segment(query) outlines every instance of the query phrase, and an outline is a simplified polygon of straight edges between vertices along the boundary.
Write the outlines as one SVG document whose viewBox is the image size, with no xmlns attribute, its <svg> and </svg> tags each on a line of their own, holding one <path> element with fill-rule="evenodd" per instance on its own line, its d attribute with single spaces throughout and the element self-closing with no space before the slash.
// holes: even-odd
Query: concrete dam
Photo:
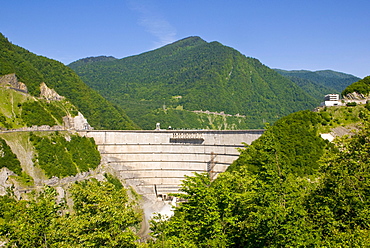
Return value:
<svg viewBox="0 0 370 248">
<path fill-rule="evenodd" d="M 110 131 L 106 130 L 88 130 L 78 132 L 82 135 L 94 138 L 100 152 L 103 160 L 111 166 L 114 170 L 118 171 L 121 178 L 126 180 L 128 184 L 133 186 L 137 192 L 150 198 L 154 197 L 166 200 L 169 193 L 178 193 L 182 179 L 185 179 L 185 175 L 191 176 L 195 172 L 201 173 L 208 172 L 214 179 L 218 173 L 224 172 L 229 165 L 239 156 L 238 148 L 243 148 L 244 144 L 250 144 L 255 140 L 261 136 L 264 130 L 239 130 L 235 131 L 231 130 L 226 131 L 204 130 L 137 130 L 133 131 L 129 130 L 120 131 L 114 130 Z"/>
</svg>

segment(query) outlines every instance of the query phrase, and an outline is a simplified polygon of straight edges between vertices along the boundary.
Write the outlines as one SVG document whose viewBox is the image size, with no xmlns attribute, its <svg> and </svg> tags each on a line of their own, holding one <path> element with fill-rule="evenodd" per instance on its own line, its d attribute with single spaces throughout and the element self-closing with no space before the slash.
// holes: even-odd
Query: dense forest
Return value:
<svg viewBox="0 0 370 248">
<path fill-rule="evenodd" d="M 101 157 L 93 138 L 81 137 L 78 135 L 72 135 L 65 133 L 53 132 L 38 134 L 31 132 L 30 135 L 30 140 L 35 150 L 35 156 L 33 159 L 35 162 L 34 166 L 39 166 L 49 178 L 54 176 L 60 178 L 76 175 L 78 173 L 88 171 L 97 167 L 100 163 Z"/>
<path fill-rule="evenodd" d="M 64 200 L 58 201 L 55 189 L 45 186 L 44 190 L 34 193 L 29 200 L 17 200 L 15 196 L 10 193 L 0 198 L 0 234 L 7 247 L 81 247 L 137 247 L 137 241 L 139 237 L 135 234 L 140 226 L 141 214 L 138 208 L 138 199 L 132 196 L 112 175 L 106 174 L 106 181 L 99 181 L 92 179 L 76 183 L 71 186 L 70 191 L 73 206 Z"/>
<path fill-rule="evenodd" d="M 225 173 L 220 174 L 216 180 L 211 181 L 208 174 L 198 174 L 185 180 L 182 186 L 183 193 L 176 196 L 186 200 L 175 209 L 175 215 L 168 220 L 164 220 L 162 215 L 152 220 L 152 234 L 156 240 L 151 246 L 156 247 L 368 247 L 370 242 L 369 209 L 370 205 L 369 182 L 370 163 L 369 136 L 370 138 L 369 111 L 361 106 L 360 116 L 361 122 L 358 132 L 351 137 L 338 138 L 335 143 L 330 143 L 318 137 L 318 131 L 323 124 L 327 125 L 324 114 L 305 111 L 292 114 L 279 120 L 272 126 L 256 141 L 241 151 L 241 155 Z"/>
<path fill-rule="evenodd" d="M 22 48 L 12 44 L 0 33 L 0 76 L 15 73 L 19 80 L 26 85 L 30 94 L 38 97 L 40 93 L 40 85 L 43 81 L 49 86 L 76 106 L 81 113 L 88 119 L 90 125 L 98 129 L 136 129 L 139 127 L 129 119 L 121 108 L 112 104 L 85 84 L 81 80 L 72 70 L 61 63 L 51 59 L 36 55 Z"/>
<path fill-rule="evenodd" d="M 4 139 L 0 138 L 0 169 L 5 167 L 17 174 L 20 175 L 22 174 L 22 170 L 21 165 L 16 155 L 14 154 L 9 146 Z"/>
<path fill-rule="evenodd" d="M 350 93 L 356 92 L 366 97 L 369 95 L 370 89 L 370 76 L 368 76 L 346 87 L 342 93 L 344 95 L 346 95 Z"/>
<path fill-rule="evenodd" d="M 113 92 L 125 96 L 116 100 L 117 106 L 129 107 L 132 114 L 147 127 L 161 119 L 165 125 L 186 125 L 186 120 L 197 125 L 222 129 L 260 126 L 265 121 L 274 121 L 271 125 L 265 123 L 266 132 L 250 145 L 240 149 L 240 156 L 224 173 L 220 173 L 216 179 L 211 179 L 208 174 L 195 174 L 182 182 L 181 193 L 172 195 L 180 199 L 172 217 L 157 215 L 151 221 L 151 238 L 145 240 L 139 236 L 143 214 L 140 208 L 140 196 L 113 174 L 107 173 L 100 167 L 101 157 L 94 140 L 68 132 L 0 132 L 0 169 L 3 181 L 13 182 L 0 197 L 0 246 L 11 247 L 369 247 L 370 241 L 370 184 L 370 104 L 322 108 L 315 112 L 305 110 L 286 115 L 298 108 L 309 109 L 311 99 L 298 86 L 260 63 L 216 42 L 208 43 L 197 37 L 192 37 L 151 52 L 121 60 L 110 57 L 90 58 L 76 62 L 76 66 L 93 71 L 88 65 L 96 65 L 98 69 L 111 71 L 112 64 L 116 67 L 106 85 Z M 38 56 L 11 44 L 0 34 L 0 75 L 15 73 L 19 80 L 26 84 L 31 95 L 0 87 L 0 130 L 29 126 L 61 124 L 64 115 L 76 115 L 78 110 L 82 111 L 96 128 L 132 128 L 137 127 L 124 113 L 85 85 L 74 72 L 55 61 Z M 67 97 L 66 101 L 51 101 L 38 98 L 40 82 L 45 82 L 59 93 Z M 369 76 L 347 87 L 343 94 L 355 92 L 369 95 Z M 332 142 L 322 139 L 319 134 L 333 132 L 335 128 L 353 129 Z M 122 76 L 137 71 L 146 72 L 121 83 L 128 89 L 121 89 L 112 83 Z M 191 110 L 207 110 L 201 106 L 219 113 L 223 111 L 231 116 L 191 112 Z M 41 182 L 63 179 L 57 187 L 45 186 Z M 80 172 L 90 172 L 88 177 L 76 177 L 75 181 L 65 182 Z M 280 96 L 288 96 L 294 101 L 280 102 Z M 263 119 L 252 118 L 251 113 L 258 113 Z M 180 64 L 179 57 L 188 62 Z M 263 106 L 264 110 L 257 110 L 256 106 Z M 166 67 L 171 69 L 163 76 Z M 146 73 L 156 68 L 156 73 Z M 223 109 L 215 107 L 218 102 Z"/>
<path fill-rule="evenodd" d="M 244 56 L 234 49 L 224 46 L 217 42 L 207 42 L 198 37 L 190 37 L 158 49 L 135 56 L 121 59 L 111 59 L 93 58 L 80 60 L 68 65 L 77 72 L 84 82 L 102 94 L 105 98 L 126 110 L 129 117 L 145 129 L 153 129 L 157 122 L 168 124 L 176 128 L 183 128 L 174 124 L 168 123 L 168 120 L 176 122 L 182 111 L 188 111 L 187 115 L 201 123 L 201 118 L 191 111 L 198 110 L 217 112 L 233 115 L 239 114 L 247 117 L 242 121 L 242 125 L 248 128 L 262 128 L 265 122 L 272 123 L 278 119 L 290 113 L 300 110 L 313 108 L 318 105 L 319 101 L 310 96 L 294 83 L 264 65 L 256 59 Z M 200 125 L 195 120 L 193 128 L 206 128 L 208 124 Z"/>
<path fill-rule="evenodd" d="M 30 195 L 30 199 L 17 201 L 10 193 L 0 198 L 0 235 L 10 246 L 25 247 L 47 246 L 52 247 L 311 247 L 366 247 L 369 243 L 369 170 L 370 104 L 363 106 L 322 108 L 319 112 L 300 111 L 282 118 L 269 127 L 260 138 L 240 151 L 240 157 L 223 173 L 219 174 L 215 180 L 211 180 L 208 174 L 195 174 L 184 181 L 181 189 L 183 193 L 173 194 L 181 200 L 176 208 L 173 216 L 169 218 L 157 214 L 151 221 L 152 239 L 142 240 L 135 234 L 140 228 L 141 211 L 138 207 L 138 199 L 134 192 L 124 188 L 117 178 L 108 174 L 103 181 L 90 180 L 72 184 L 70 191 L 74 204 L 70 205 L 67 198 L 59 202 L 53 189 L 47 187 L 42 191 Z M 349 132 L 347 136 L 339 137 L 332 143 L 321 138 L 319 134 L 350 123 L 355 132 Z M 38 139 L 39 144 L 45 138 L 32 136 L 32 140 Z M 52 141 L 49 145 L 56 143 L 53 136 L 46 138 Z"/>
<path fill-rule="evenodd" d="M 329 70 L 317 71 L 297 70 L 289 71 L 278 69 L 273 69 L 278 73 L 288 78 L 295 83 L 300 87 L 306 92 L 317 99 L 321 101 L 324 95 L 329 94 L 340 94 L 345 88 L 353 83 L 361 79 L 348 74 L 333 71 Z"/>
<path fill-rule="evenodd" d="M 278 73 L 284 76 L 291 78 L 297 78 L 307 80 L 315 84 L 335 91 L 335 93 L 339 93 L 345 88 L 353 83 L 361 79 L 352 75 L 334 71 L 330 70 L 311 71 L 305 70 L 294 70 L 290 71 L 278 69 L 275 69 Z"/>
</svg>

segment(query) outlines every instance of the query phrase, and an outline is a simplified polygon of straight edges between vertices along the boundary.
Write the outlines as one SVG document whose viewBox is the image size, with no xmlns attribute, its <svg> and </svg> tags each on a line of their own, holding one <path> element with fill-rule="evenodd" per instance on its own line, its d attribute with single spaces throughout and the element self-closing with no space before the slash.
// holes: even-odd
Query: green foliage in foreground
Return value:
<svg viewBox="0 0 370 248">
<path fill-rule="evenodd" d="M 207 174 L 198 174 L 185 180 L 182 187 L 183 194 L 175 195 L 186 200 L 177 207 L 174 216 L 166 221 L 159 216 L 152 221 L 152 228 L 155 239 L 151 245 L 155 247 L 369 247 L 370 241 L 369 211 L 370 207 L 370 134 L 369 113 L 364 108 L 362 129 L 351 138 L 345 137 L 330 145 L 320 139 L 315 131 L 320 123 L 320 115 L 316 113 L 299 112 L 282 119 L 267 130 L 261 138 L 245 149 L 240 157 L 230 170 L 220 175 L 212 182 Z"/>
<path fill-rule="evenodd" d="M 129 198 L 124 188 L 117 189 L 114 185 L 108 182 L 99 182 L 96 180 L 90 180 L 77 183 L 71 187 L 70 192 L 74 202 L 73 209 L 70 211 L 65 204 L 56 202 L 56 194 L 54 189 L 48 187 L 43 191 L 38 193 L 29 201 L 23 200 L 17 201 L 10 195 L 0 197 L 0 233 L 2 241 L 5 241 L 8 247 L 74 247 L 78 248 L 87 247 L 137 247 L 136 241 L 138 238 L 135 234 L 140 222 L 140 214 L 137 209 L 137 203 Z"/>
<path fill-rule="evenodd" d="M 246 165 L 251 172 L 259 173 L 268 165 L 272 163 L 277 163 L 276 165 L 280 175 L 292 173 L 298 176 L 302 176 L 309 175 L 315 172 L 319 166 L 318 161 L 324 152 L 324 149 L 327 144 L 322 138 L 318 136 L 318 126 L 323 121 L 319 114 L 309 111 L 301 111 L 282 118 L 275 123 L 272 127 L 268 128 L 266 132 L 247 149 L 241 151 L 240 157 L 236 161 L 228 170 L 232 170 L 239 166 Z"/>
<path fill-rule="evenodd" d="M 44 170 L 46 175 L 50 177 L 54 176 L 59 177 L 63 177 L 75 175 L 78 173 L 94 169 L 99 165 L 101 157 L 93 138 L 81 137 L 77 135 L 66 136 L 59 133 L 58 131 L 47 136 L 40 136 L 30 132 L 30 139 L 36 150 L 36 155 L 34 159 L 37 165 Z"/>
<path fill-rule="evenodd" d="M 10 170 L 17 174 L 17 175 L 21 175 L 22 173 L 22 169 L 20 163 L 18 159 L 4 139 L 0 138 L 0 169 L 4 167 L 6 167 Z"/>
</svg>

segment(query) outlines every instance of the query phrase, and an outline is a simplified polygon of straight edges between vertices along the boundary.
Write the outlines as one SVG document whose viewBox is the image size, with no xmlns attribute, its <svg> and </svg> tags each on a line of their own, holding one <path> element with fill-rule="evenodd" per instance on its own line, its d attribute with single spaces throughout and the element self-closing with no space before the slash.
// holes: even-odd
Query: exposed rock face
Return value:
<svg viewBox="0 0 370 248">
<path fill-rule="evenodd" d="M 47 100 L 56 101 L 60 101 L 64 99 L 64 97 L 59 95 L 54 89 L 50 89 L 44 82 L 42 84 L 41 82 L 40 88 L 41 94 L 40 92 L 40 97 L 45 99 Z"/>
<path fill-rule="evenodd" d="M 18 79 L 14 73 L 11 74 L 5 75 L 1 77 L 0 78 L 0 86 L 2 87 L 6 87 L 19 91 L 26 93 L 28 93 L 28 91 L 27 86 L 23 83 L 18 81 Z"/>
<path fill-rule="evenodd" d="M 353 93 L 350 93 L 344 96 L 344 99 L 355 100 L 361 100 L 368 99 L 369 97 L 364 95 L 360 93 L 355 92 L 351 92 Z"/>
<path fill-rule="evenodd" d="M 366 104 L 370 99 L 370 95 L 365 95 L 360 93 L 354 92 L 348 94 L 344 96 L 343 95 L 344 101 L 345 103 L 354 102 L 356 102 L 358 104 Z"/>
<path fill-rule="evenodd" d="M 355 134 L 358 129 L 356 126 L 349 126 L 345 127 L 339 126 L 337 127 L 332 129 L 330 133 L 324 133 L 319 135 L 324 139 L 328 140 L 331 142 L 337 137 L 341 137 L 345 135 L 351 136 Z"/>
<path fill-rule="evenodd" d="M 92 129 L 87 120 L 79 111 L 78 114 L 78 115 L 74 117 L 68 116 L 63 117 L 64 124 L 66 129 L 79 130 L 88 130 Z"/>
<path fill-rule="evenodd" d="M 9 182 L 8 181 L 9 176 L 14 175 L 16 174 L 7 168 L 5 167 L 4 167 L 0 169 L 0 195 L 5 195 L 6 193 L 6 188 L 11 187 L 13 184 Z"/>
</svg>

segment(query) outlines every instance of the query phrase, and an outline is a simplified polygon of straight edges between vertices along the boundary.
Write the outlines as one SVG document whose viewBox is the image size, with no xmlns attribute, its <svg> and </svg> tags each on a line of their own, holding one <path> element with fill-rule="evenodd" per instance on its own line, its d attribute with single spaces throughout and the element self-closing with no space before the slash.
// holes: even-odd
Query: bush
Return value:
<svg viewBox="0 0 370 248">
<path fill-rule="evenodd" d="M 54 134 L 43 137 L 38 136 L 30 132 L 30 140 L 34 145 L 37 151 L 37 155 L 35 161 L 38 161 L 38 165 L 43 169 L 48 177 L 56 176 L 61 178 L 74 175 L 80 172 L 84 172 L 97 167 L 100 163 L 100 154 L 94 141 L 92 138 L 82 137 L 74 134 L 68 142 L 62 133 L 56 132 Z"/>
<path fill-rule="evenodd" d="M 370 101 L 367 101 L 365 105 L 365 108 L 368 110 L 370 110 Z"/>
<path fill-rule="evenodd" d="M 32 101 L 34 102 L 27 102 L 23 103 L 22 110 L 22 119 L 25 121 L 26 125 L 30 127 L 34 125 L 39 126 L 43 125 L 47 125 L 52 126 L 56 124 L 55 120 L 53 118 L 50 113 L 47 112 L 40 102 L 36 101 Z"/>
<path fill-rule="evenodd" d="M 17 174 L 17 175 L 21 175 L 22 173 L 22 169 L 20 163 L 18 159 L 4 139 L 0 138 L 0 168 L 6 167 L 10 170 Z"/>
<path fill-rule="evenodd" d="M 348 107 L 352 107 L 357 106 L 357 103 L 355 102 L 349 102 L 345 105 Z"/>
</svg>

